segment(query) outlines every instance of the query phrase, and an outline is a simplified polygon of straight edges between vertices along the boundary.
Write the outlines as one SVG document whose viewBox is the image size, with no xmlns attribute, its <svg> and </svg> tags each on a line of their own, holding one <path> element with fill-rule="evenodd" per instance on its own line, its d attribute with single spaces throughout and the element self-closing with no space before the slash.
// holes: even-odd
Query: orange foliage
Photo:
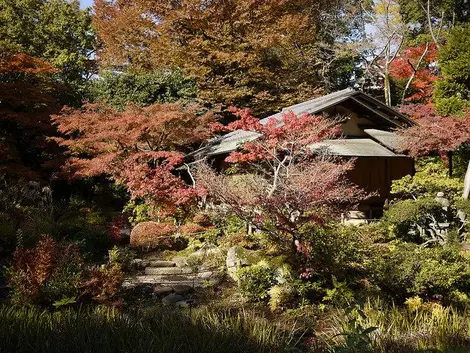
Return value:
<svg viewBox="0 0 470 353">
<path fill-rule="evenodd" d="M 93 21 L 98 35 L 102 43 L 102 49 L 99 55 L 102 63 L 112 66 L 124 66 L 136 70 L 160 67 L 180 67 L 186 74 L 198 78 L 200 97 L 208 102 L 250 106 L 258 112 L 268 113 L 295 101 L 312 96 L 319 80 L 316 74 L 315 57 L 312 47 L 316 40 L 320 10 L 330 2 L 324 1 L 300 0 L 239 0 L 217 1 L 184 0 L 180 1 L 117 1 L 95 0 Z"/>
<path fill-rule="evenodd" d="M 170 236 L 177 232 L 177 228 L 172 224 L 168 223 L 146 222 L 139 223 L 132 231 L 130 238 L 130 246 L 136 248 L 141 248 L 148 249 L 157 248 L 161 246 L 167 246 L 171 245 Z"/>
<path fill-rule="evenodd" d="M 44 236 L 33 249 L 26 249 L 18 248 L 15 252 L 13 257 L 12 266 L 9 272 L 9 279 L 8 284 L 14 290 L 14 294 L 21 296 L 22 302 L 44 302 L 62 299 L 58 297 L 49 297 L 45 291 L 50 281 L 63 279 L 65 282 L 68 275 L 62 276 L 62 271 L 72 270 L 78 274 L 81 272 L 82 260 L 77 247 L 72 245 L 62 245 L 57 243 L 50 237 Z M 68 284 L 78 290 L 79 282 Z"/>
<path fill-rule="evenodd" d="M 415 76 L 411 84 L 410 94 L 405 100 L 409 102 L 416 102 L 429 103 L 432 98 L 433 88 L 433 84 L 437 79 L 437 71 L 435 66 L 438 54 L 436 46 L 434 43 L 430 43 L 427 47 L 423 44 L 413 47 L 409 47 L 404 49 L 402 54 L 397 57 L 391 64 L 391 77 L 402 80 L 408 80 L 415 72 Z M 420 63 L 421 56 L 422 58 Z"/>
<path fill-rule="evenodd" d="M 87 279 L 83 284 L 82 295 L 86 296 L 99 303 L 117 305 L 121 304 L 121 301 L 117 297 L 124 279 L 124 274 L 122 270 L 119 266 L 109 264 L 101 267 L 95 267 L 88 270 L 86 275 Z"/>
</svg>

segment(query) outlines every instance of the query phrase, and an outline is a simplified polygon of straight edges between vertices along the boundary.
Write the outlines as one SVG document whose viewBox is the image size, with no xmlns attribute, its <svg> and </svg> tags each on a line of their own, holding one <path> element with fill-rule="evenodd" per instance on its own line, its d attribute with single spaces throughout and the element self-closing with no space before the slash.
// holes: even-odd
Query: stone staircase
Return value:
<svg viewBox="0 0 470 353">
<path fill-rule="evenodd" d="M 203 265 L 196 267 L 189 267 L 186 262 L 179 259 L 175 259 L 171 261 L 159 260 L 143 260 L 139 262 L 141 266 L 141 270 L 134 275 L 127 278 L 124 283 L 125 288 L 145 284 L 152 285 L 156 287 L 161 286 L 171 287 L 180 286 L 185 286 L 194 288 L 218 284 L 221 276 L 218 270 Z"/>
</svg>

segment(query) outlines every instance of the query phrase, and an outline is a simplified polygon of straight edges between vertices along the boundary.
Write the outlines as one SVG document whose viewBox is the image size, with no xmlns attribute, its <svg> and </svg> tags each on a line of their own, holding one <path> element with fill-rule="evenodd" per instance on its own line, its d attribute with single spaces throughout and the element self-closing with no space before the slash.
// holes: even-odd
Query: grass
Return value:
<svg viewBox="0 0 470 353">
<path fill-rule="evenodd" d="M 116 310 L 105 308 L 66 310 L 51 312 L 32 307 L 1 306 L 0 311 L 0 352 L 17 353 L 29 352 L 42 353 L 75 353 L 118 353 L 149 353 L 153 352 L 166 353 L 243 352 L 281 352 L 294 343 L 294 333 L 284 331 L 281 327 L 247 312 L 212 312 L 208 310 L 194 311 L 191 316 L 187 313 L 166 308 L 154 308 L 150 310 L 130 312 L 120 312 Z"/>
<path fill-rule="evenodd" d="M 461 353 L 470 352 L 470 313 L 466 311 L 459 311 L 452 307 L 444 307 L 438 304 L 429 303 L 413 309 L 403 308 L 392 305 L 387 305 L 378 300 L 367 302 L 364 307 L 365 319 L 358 318 L 358 322 L 364 327 L 378 327 L 371 335 L 373 342 L 369 352 L 380 353 Z M 318 340 L 323 348 L 318 351 L 331 351 L 332 347 L 340 345 L 342 338 L 340 334 L 344 331 L 350 318 L 342 311 L 338 311 L 331 316 L 330 329 L 319 335 Z"/>
</svg>

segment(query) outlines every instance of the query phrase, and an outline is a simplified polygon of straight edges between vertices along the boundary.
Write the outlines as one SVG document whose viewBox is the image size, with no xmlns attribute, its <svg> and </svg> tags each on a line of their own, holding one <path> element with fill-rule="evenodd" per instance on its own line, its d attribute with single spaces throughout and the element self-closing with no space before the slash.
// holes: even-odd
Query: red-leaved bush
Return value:
<svg viewBox="0 0 470 353">
<path fill-rule="evenodd" d="M 29 303 L 50 304 L 65 297 L 78 297 L 81 284 L 83 265 L 82 259 L 76 246 L 68 244 L 60 244 L 51 238 L 44 235 L 33 249 L 25 249 L 19 248 L 14 252 L 12 264 L 8 272 L 8 284 L 11 289 L 14 300 Z"/>
<path fill-rule="evenodd" d="M 463 116 L 439 116 L 432 105 L 417 104 L 411 105 L 402 106 L 401 111 L 410 116 L 416 121 L 417 125 L 410 127 L 400 132 L 404 139 L 401 144 L 400 149 L 407 152 L 411 155 L 416 157 L 429 155 L 435 153 L 445 157 L 447 153 L 454 151 L 463 145 L 470 142 L 470 112 L 466 112 Z"/>
<path fill-rule="evenodd" d="M 175 234 L 177 230 L 176 226 L 170 223 L 160 223 L 149 221 L 151 222 L 144 222 L 140 223 L 131 231 L 130 240 L 130 246 L 134 248 L 138 248 L 147 250 L 152 249 L 163 247 L 171 247 L 172 243 L 172 239 L 171 236 Z"/>
<path fill-rule="evenodd" d="M 85 275 L 86 280 L 83 282 L 81 295 L 88 297 L 92 300 L 101 304 L 104 304 L 116 306 L 121 304 L 121 300 L 118 296 L 124 279 L 124 273 L 119 265 L 108 264 L 98 267 L 93 267 L 86 270 Z"/>
</svg>

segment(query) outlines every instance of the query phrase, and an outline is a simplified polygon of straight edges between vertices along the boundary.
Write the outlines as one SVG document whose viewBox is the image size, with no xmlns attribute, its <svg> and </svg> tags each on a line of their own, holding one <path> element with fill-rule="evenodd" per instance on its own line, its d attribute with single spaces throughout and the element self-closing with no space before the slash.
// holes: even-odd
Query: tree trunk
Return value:
<svg viewBox="0 0 470 353">
<path fill-rule="evenodd" d="M 384 91 L 385 101 L 386 105 L 391 106 L 391 91 L 390 82 L 390 78 L 388 73 L 385 73 L 384 80 Z"/>
<path fill-rule="evenodd" d="M 465 178 L 464 187 L 463 198 L 465 199 L 469 199 L 470 191 L 470 160 L 469 162 Z"/>
<path fill-rule="evenodd" d="M 453 154 L 452 152 L 448 152 L 447 154 L 448 164 L 448 169 L 449 177 L 453 177 L 453 162 L 452 157 L 453 159 Z"/>
</svg>

